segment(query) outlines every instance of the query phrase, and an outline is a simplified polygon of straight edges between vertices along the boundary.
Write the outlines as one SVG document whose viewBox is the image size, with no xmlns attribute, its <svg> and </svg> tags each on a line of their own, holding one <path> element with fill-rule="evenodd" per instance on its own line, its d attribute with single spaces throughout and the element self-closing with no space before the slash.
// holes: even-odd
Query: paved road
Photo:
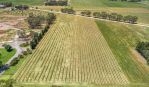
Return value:
<svg viewBox="0 0 149 87">
<path fill-rule="evenodd" d="M 103 19 L 96 18 L 92 17 L 81 16 L 80 14 L 70 14 L 59 12 L 47 10 L 36 9 L 32 9 L 35 10 L 42 11 L 54 13 L 59 14 L 64 14 L 78 16 L 87 18 L 100 20 L 103 21 L 107 21 L 120 23 L 130 25 L 134 25 L 144 27 L 149 27 L 149 24 L 140 23 L 134 24 L 127 23 L 123 22 L 114 21 Z"/>
</svg>

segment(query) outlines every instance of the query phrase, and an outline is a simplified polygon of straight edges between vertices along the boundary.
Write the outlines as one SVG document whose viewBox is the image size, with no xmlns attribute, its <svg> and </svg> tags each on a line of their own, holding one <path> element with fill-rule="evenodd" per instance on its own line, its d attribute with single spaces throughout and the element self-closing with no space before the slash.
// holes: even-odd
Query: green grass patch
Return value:
<svg viewBox="0 0 149 87">
<path fill-rule="evenodd" d="M 27 5 L 44 5 L 44 0 L 0 0 L 0 4 L 2 2 L 11 2 L 16 5 L 22 5 L 20 4 Z"/>
<path fill-rule="evenodd" d="M 126 7 L 133 8 L 140 7 L 138 8 L 142 7 L 140 8 L 145 8 L 149 9 L 149 5 L 145 3 L 148 3 L 148 1 L 142 2 L 141 3 L 135 2 L 123 2 L 117 1 L 117 2 L 106 0 L 71 0 L 71 5 L 75 8 L 81 8 L 81 9 L 85 8 L 83 9 L 88 8 L 92 8 L 107 7 Z"/>
<path fill-rule="evenodd" d="M 5 49 L 1 48 L 0 49 L 1 54 L 0 58 L 0 62 L 1 60 L 4 65 L 7 61 L 8 62 L 9 59 L 15 55 L 16 51 L 15 49 L 10 52 L 7 52 Z"/>
<path fill-rule="evenodd" d="M 11 76 L 15 74 L 15 73 L 21 65 L 25 59 L 27 57 L 25 57 L 21 59 L 20 60 L 17 65 L 13 66 L 12 66 L 7 70 L 4 72 L 4 75 L 10 75 Z"/>
<path fill-rule="evenodd" d="M 146 67 L 139 64 L 138 61 L 135 60 L 129 50 L 130 48 L 134 48 L 139 41 L 148 41 L 149 33 L 146 28 L 145 28 L 141 30 L 140 27 L 125 25 L 117 23 L 106 22 L 100 21 L 96 21 L 97 24 L 102 33 L 109 45 L 117 60 L 122 69 L 130 81 L 134 83 L 149 83 L 149 72 L 144 68 Z"/>
<path fill-rule="evenodd" d="M 2 75 L 1 77 L 0 75 L 0 80 L 8 80 L 12 77 L 9 75 Z"/>
</svg>

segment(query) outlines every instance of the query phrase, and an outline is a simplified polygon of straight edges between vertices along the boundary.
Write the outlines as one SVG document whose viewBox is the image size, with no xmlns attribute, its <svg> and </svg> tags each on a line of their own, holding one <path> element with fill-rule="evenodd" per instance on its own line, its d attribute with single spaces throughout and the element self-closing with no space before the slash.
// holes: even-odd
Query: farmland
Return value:
<svg viewBox="0 0 149 87">
<path fill-rule="evenodd" d="M 145 28 L 133 26 L 126 26 L 122 24 L 113 23 L 109 22 L 106 22 L 96 21 L 98 26 L 105 38 L 113 52 L 115 56 L 123 70 L 127 75 L 129 79 L 131 82 L 135 82 L 148 83 L 149 81 L 149 77 L 148 66 L 146 64 L 142 63 L 136 59 L 136 53 L 134 56 L 131 51 L 132 49 L 133 51 L 136 45 L 139 41 L 148 41 L 149 39 L 148 33 L 148 28 Z M 141 30 L 142 29 L 144 30 Z"/>
<path fill-rule="evenodd" d="M 0 2 L 11 2 L 16 5 L 24 4 L 29 5 L 43 5 L 44 3 L 44 1 L 42 0 L 33 0 L 35 1 L 27 0 L 0 0 Z"/>
<path fill-rule="evenodd" d="M 95 9 L 103 7 L 113 7 L 128 8 L 141 8 L 139 7 L 143 8 L 147 8 L 148 9 L 149 8 L 148 3 L 149 3 L 148 0 L 145 1 L 147 2 L 143 3 L 139 3 L 135 2 L 134 3 L 130 2 L 115 2 L 107 0 L 71 0 L 71 4 L 74 8 L 83 9 L 88 8 L 92 9 L 90 8 Z"/>
<path fill-rule="evenodd" d="M 3 63 L 7 63 L 6 68 L 2 74 L 0 71 L 0 87 L 8 83 L 14 87 L 149 87 L 149 60 L 142 55 L 148 56 L 149 51 L 147 47 L 149 44 L 143 46 L 138 43 L 149 43 L 149 0 L 144 0 L 140 2 L 119 1 L 101 0 L 68 0 L 68 6 L 58 6 L 64 3 L 55 4 L 55 1 L 53 1 L 53 5 L 49 4 L 50 1 L 44 0 L 0 0 L 0 46 L 0 51 L 2 55 L 0 59 Z M 5 44 L 11 45 L 15 50 L 11 52 L 7 52 L 1 47 Z M 12 5 L 7 7 L 3 7 L 3 5 L 8 5 L 11 3 L 1 3 L 2 2 L 12 2 Z M 139 52 L 136 48 L 140 49 L 142 53 Z M 11 57 L 12 60 L 8 61 Z"/>
<path fill-rule="evenodd" d="M 84 83 L 89 84 L 93 83 L 102 85 L 103 84 L 128 84 L 129 82 L 122 71 L 110 49 L 102 35 L 95 23 L 94 20 L 86 19 L 79 17 L 61 15 L 60 14 L 56 22 L 45 36 L 44 38 L 39 44 L 31 56 L 30 55 L 14 76 L 14 80 L 15 78 L 18 83 L 36 83 L 40 82 L 47 83 L 51 82 L 54 83 L 65 83 L 69 82 L 76 83 Z M 85 22 L 88 21 L 90 22 Z M 88 25 L 90 26 L 85 26 Z"/>
</svg>

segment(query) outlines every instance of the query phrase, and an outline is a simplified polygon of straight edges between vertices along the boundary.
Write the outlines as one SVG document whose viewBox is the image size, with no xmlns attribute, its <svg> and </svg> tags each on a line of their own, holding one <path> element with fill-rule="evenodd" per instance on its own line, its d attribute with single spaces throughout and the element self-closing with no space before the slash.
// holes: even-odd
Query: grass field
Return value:
<svg viewBox="0 0 149 87">
<path fill-rule="evenodd" d="M 98 28 L 94 20 L 82 18 L 80 17 L 75 17 L 67 15 L 59 15 L 57 20 L 56 22 L 48 32 L 39 44 L 35 50 L 32 55 L 29 56 L 19 69 L 14 76 L 14 78 L 17 82 L 18 84 L 23 83 L 33 83 L 37 84 L 39 83 L 43 84 L 52 83 L 58 83 L 62 84 L 69 83 L 80 84 L 78 83 L 85 84 L 101 84 L 99 85 L 106 84 L 113 85 L 117 84 L 119 85 L 128 84 L 129 82 L 125 76 L 114 56 L 107 43 Z"/>
<path fill-rule="evenodd" d="M 143 64 L 136 60 L 136 55 L 132 55 L 132 54 L 131 50 L 135 50 L 134 49 L 139 41 L 149 41 L 149 32 L 148 30 L 149 28 L 138 27 L 131 25 L 133 26 L 127 26 L 122 24 L 116 23 L 106 22 L 100 21 L 96 21 L 98 26 L 109 45 L 112 50 L 112 51 L 117 59 L 121 67 L 127 76 L 129 80 L 133 83 L 149 83 L 149 66 L 148 68 L 147 64 Z"/>
<path fill-rule="evenodd" d="M 77 8 L 81 9 L 90 8 L 94 9 L 102 7 L 115 7 L 130 8 L 145 8 L 149 9 L 149 4 L 148 6 L 149 2 L 149 1 L 146 0 L 146 2 L 139 3 L 135 2 L 134 3 L 130 2 L 115 2 L 107 0 L 71 0 L 71 2 L 70 0 L 71 4 L 73 7 L 79 9 Z"/>
<path fill-rule="evenodd" d="M 1 60 L 4 65 L 11 57 L 15 55 L 16 51 L 15 49 L 11 52 L 7 52 L 5 49 L 1 48 L 0 47 L 0 51 L 2 55 L 0 57 L 0 62 Z"/>
<path fill-rule="evenodd" d="M 0 4 L 2 2 L 11 2 L 16 5 L 22 5 L 20 4 L 27 5 L 44 5 L 44 0 L 32 0 L 34 1 L 30 0 L 0 0 Z"/>
</svg>

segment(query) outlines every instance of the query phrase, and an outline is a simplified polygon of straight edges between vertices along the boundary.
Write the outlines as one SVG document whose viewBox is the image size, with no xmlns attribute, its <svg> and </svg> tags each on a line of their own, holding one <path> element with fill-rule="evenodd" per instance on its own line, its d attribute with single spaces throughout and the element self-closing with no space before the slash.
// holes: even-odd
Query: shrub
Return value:
<svg viewBox="0 0 149 87">
<path fill-rule="evenodd" d="M 13 59 L 10 64 L 12 66 L 16 66 L 14 65 L 18 64 L 19 60 L 18 57 L 17 57 Z"/>
<path fill-rule="evenodd" d="M 9 52 L 11 52 L 13 50 L 12 46 L 8 45 L 9 44 L 4 44 L 5 49 Z"/>
<path fill-rule="evenodd" d="M 27 55 L 29 53 L 26 51 L 21 52 L 24 54 L 22 55 Z"/>
<path fill-rule="evenodd" d="M 19 55 L 18 56 L 19 60 L 20 59 L 25 57 L 21 54 Z"/>
<path fill-rule="evenodd" d="M 29 46 L 29 42 L 24 43 L 20 44 L 21 47 L 25 47 Z"/>
<path fill-rule="evenodd" d="M 32 50 L 28 48 L 27 49 L 28 54 L 32 54 Z"/>
</svg>

